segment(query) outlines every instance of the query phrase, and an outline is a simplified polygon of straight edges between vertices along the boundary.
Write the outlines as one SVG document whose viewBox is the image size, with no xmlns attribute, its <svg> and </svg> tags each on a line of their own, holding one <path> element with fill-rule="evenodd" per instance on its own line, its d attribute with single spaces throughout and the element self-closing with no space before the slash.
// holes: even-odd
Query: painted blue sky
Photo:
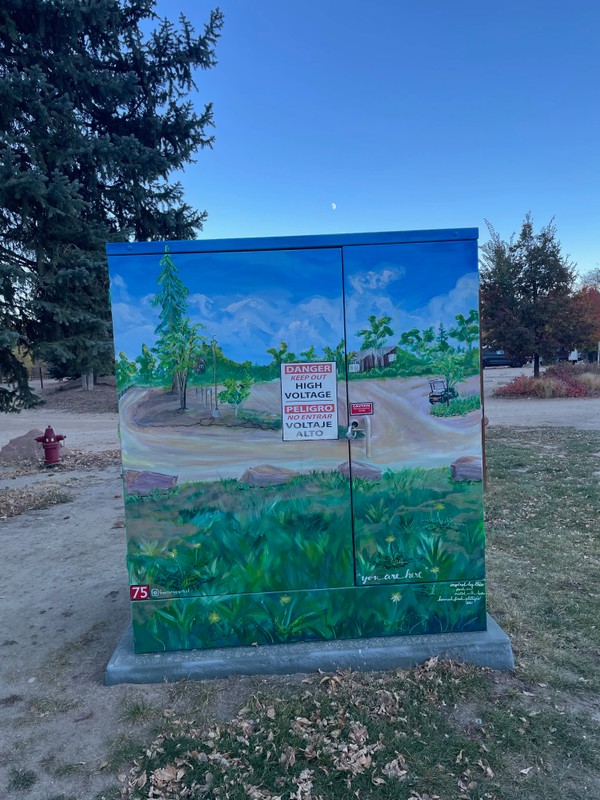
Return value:
<svg viewBox="0 0 600 800">
<path fill-rule="evenodd" d="M 344 295 L 348 351 L 360 350 L 361 338 L 355 334 L 368 326 L 368 316 L 389 316 L 395 334 L 388 343 L 395 344 L 400 334 L 415 327 L 421 329 L 442 323 L 449 329 L 458 313 L 466 315 L 477 304 L 477 276 L 474 268 L 473 241 L 343 247 L 344 288 L 342 284 L 342 254 L 339 248 L 241 253 L 172 254 L 173 261 L 189 291 L 188 304 L 191 321 L 204 325 L 203 333 L 210 338 L 215 336 L 225 355 L 238 362 L 270 363 L 272 357 L 265 352 L 284 340 L 298 357 L 312 345 L 320 356 L 325 345 L 334 348 L 344 336 Z M 116 350 L 133 359 L 140 354 L 143 343 L 153 347 L 159 311 L 152 303 L 160 270 L 160 255 L 130 256 L 109 258 Z"/>
<path fill-rule="evenodd" d="M 202 237 L 213 238 L 479 226 L 485 241 L 487 218 L 505 238 L 518 229 L 527 210 L 539 227 L 554 217 L 563 246 L 584 272 L 598 264 L 600 142 L 600 109 L 598 103 L 600 5 L 594 0 L 506 0 L 493 2 L 433 0 L 422 2 L 346 0 L 220 0 L 226 23 L 218 49 L 219 66 L 198 76 L 198 104 L 214 102 L 216 143 L 213 150 L 201 152 L 182 177 L 189 203 L 210 213 Z M 175 18 L 181 10 L 201 30 L 212 4 L 203 0 L 159 0 L 157 12 Z"/>
</svg>

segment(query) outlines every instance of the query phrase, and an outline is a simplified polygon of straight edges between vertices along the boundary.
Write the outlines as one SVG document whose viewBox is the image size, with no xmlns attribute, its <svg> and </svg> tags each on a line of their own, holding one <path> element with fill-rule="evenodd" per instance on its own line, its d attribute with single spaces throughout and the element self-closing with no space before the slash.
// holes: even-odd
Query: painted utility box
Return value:
<svg viewBox="0 0 600 800">
<path fill-rule="evenodd" d="M 125 498 L 128 565 L 136 652 L 486 629 L 477 254 L 477 229 L 282 238 L 108 245 L 114 326 Z"/>
</svg>

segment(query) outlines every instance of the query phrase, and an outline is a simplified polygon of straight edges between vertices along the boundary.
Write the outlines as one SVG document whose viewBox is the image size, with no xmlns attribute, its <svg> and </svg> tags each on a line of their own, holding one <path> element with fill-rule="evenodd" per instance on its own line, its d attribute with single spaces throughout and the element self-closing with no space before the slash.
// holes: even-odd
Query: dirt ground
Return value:
<svg viewBox="0 0 600 800">
<path fill-rule="evenodd" d="M 114 797 L 115 780 L 109 763 L 112 753 L 138 737 L 144 725 L 129 712 L 137 705 L 169 706 L 173 692 L 167 685 L 103 687 L 102 677 L 105 666 L 129 621 L 128 581 L 125 566 L 122 487 L 118 465 L 94 467 L 93 459 L 83 468 L 51 473 L 40 468 L 32 474 L 13 477 L 10 467 L 0 467 L 0 503 L 5 488 L 44 492 L 44 486 L 57 489 L 63 502 L 13 517 L 0 519 L 0 536 L 4 567 L 1 589 L 0 646 L 0 728 L 4 733 L 0 747 L 0 796 L 42 800 L 89 800 Z M 46 386 L 44 407 L 16 415 L 0 414 L 0 446 L 30 430 L 52 424 L 57 432 L 67 434 L 67 444 L 88 453 L 102 453 L 118 447 L 114 386 L 105 385 L 88 394 L 77 387 Z M 600 430 L 600 400 L 513 401 L 490 398 L 487 390 L 523 371 L 497 368 L 485 370 L 486 412 L 491 426 L 569 426 Z M 257 680 L 238 679 L 213 683 L 212 692 L 221 714 L 233 712 Z"/>
</svg>

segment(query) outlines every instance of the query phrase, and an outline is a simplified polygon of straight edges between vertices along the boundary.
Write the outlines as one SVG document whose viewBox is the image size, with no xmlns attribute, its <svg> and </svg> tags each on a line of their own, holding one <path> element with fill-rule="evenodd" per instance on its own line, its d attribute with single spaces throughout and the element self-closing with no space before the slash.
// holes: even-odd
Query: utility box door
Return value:
<svg viewBox="0 0 600 800">
<path fill-rule="evenodd" d="M 157 364 L 145 383 L 138 370 L 120 398 L 120 421 L 125 480 L 140 483 L 140 464 L 148 464 L 149 479 L 171 476 L 177 483 L 159 504 L 143 500 L 126 505 L 131 584 L 149 585 L 154 597 L 231 594 L 354 586 L 350 480 L 336 468 L 348 460 L 342 284 L 341 249 L 322 249 L 200 253 L 112 258 L 113 292 L 117 297 L 123 282 L 139 297 L 139 319 L 129 319 L 115 302 L 115 330 L 117 349 L 133 356 L 151 347 Z M 178 390 L 161 373 L 178 354 L 169 355 L 168 323 L 178 295 L 184 295 L 190 318 L 197 324 L 191 356 L 186 363 L 185 409 Z"/>
<path fill-rule="evenodd" d="M 382 245 L 349 246 L 343 247 L 346 335 L 349 363 L 348 398 L 351 424 L 357 429 L 350 440 L 353 483 L 352 501 L 357 585 L 392 583 L 422 583 L 484 578 L 483 502 L 481 476 L 481 416 L 479 412 L 478 287 L 476 241 L 445 241 Z M 466 481 L 450 466 L 457 461 L 474 466 Z M 432 393 L 431 382 L 443 390 L 437 397 Z"/>
</svg>

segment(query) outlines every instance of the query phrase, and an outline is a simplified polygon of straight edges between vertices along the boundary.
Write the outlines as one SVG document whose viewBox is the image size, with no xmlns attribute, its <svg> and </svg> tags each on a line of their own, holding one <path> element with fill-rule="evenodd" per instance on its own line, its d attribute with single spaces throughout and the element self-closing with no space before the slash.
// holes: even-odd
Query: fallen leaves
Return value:
<svg viewBox="0 0 600 800">
<path fill-rule="evenodd" d="M 0 490 L 0 519 L 17 516 L 29 511 L 44 509 L 54 505 L 72 501 L 73 497 L 58 485 L 42 483 L 31 487 L 7 488 Z"/>
</svg>

